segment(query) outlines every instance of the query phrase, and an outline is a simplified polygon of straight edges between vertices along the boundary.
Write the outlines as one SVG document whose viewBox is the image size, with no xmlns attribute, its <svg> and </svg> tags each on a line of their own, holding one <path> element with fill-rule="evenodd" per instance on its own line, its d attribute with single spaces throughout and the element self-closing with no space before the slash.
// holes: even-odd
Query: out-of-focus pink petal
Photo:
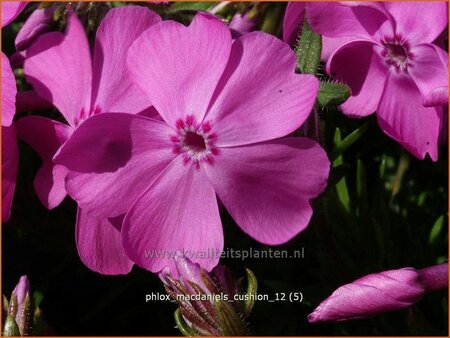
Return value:
<svg viewBox="0 0 450 338">
<path fill-rule="evenodd" d="M 83 263 L 90 269 L 101 274 L 110 275 L 117 275 L 128 274 L 131 270 L 133 266 L 133 262 L 127 257 L 124 251 L 121 240 L 120 229 L 123 218 L 123 215 L 113 219 L 99 219 L 92 217 L 85 213 L 82 209 L 78 208 L 76 226 L 76 243 L 79 256 Z"/>
<path fill-rule="evenodd" d="M 353 282 L 340 287 L 333 292 L 333 294 L 320 304 L 308 318 L 308 322 L 340 321 L 371 317 L 385 312 L 398 310 L 409 307 L 421 299 L 424 293 L 424 289 L 419 280 L 419 275 L 415 269 L 411 268 L 404 268 L 396 270 L 391 270 L 367 275 Z"/>
<path fill-rule="evenodd" d="M 254 30 L 255 30 L 257 23 L 257 19 L 251 19 L 247 13 L 236 13 L 231 20 L 229 24 L 229 27 L 232 33 L 232 38 L 237 38 L 242 35 L 250 32 Z"/>
<path fill-rule="evenodd" d="M 379 47 L 375 44 L 369 41 L 352 41 L 339 48 L 330 58 L 327 64 L 327 73 L 331 75 L 335 79 L 343 82 L 350 86 L 352 94 L 348 100 L 340 106 L 341 110 L 347 115 L 355 117 L 361 117 L 366 116 L 375 112 L 377 108 L 383 89 L 384 84 L 387 74 L 388 68 L 376 51 Z"/>
<path fill-rule="evenodd" d="M 39 37 L 28 50 L 24 66 L 27 81 L 32 84 L 35 91 L 46 100 L 53 103 L 64 116 L 71 126 L 76 126 L 80 119 L 89 115 L 92 74 L 92 67 L 89 46 L 85 32 L 78 18 L 73 12 L 69 12 L 68 23 L 65 34 L 54 32 L 48 33 Z"/>
<path fill-rule="evenodd" d="M 422 99 L 419 90 L 410 77 L 403 74 L 398 74 L 393 70 L 389 73 L 377 112 L 378 123 L 385 133 L 401 144 L 417 158 L 423 159 L 428 153 L 434 162 L 438 157 L 438 138 L 442 120 L 442 107 L 431 107 L 427 108 L 422 105 Z"/>
<path fill-rule="evenodd" d="M 69 195 L 76 200 L 81 208 L 92 216 L 98 218 L 113 217 L 126 213 L 131 204 L 139 197 L 175 156 L 173 152 L 170 136 L 176 132 L 163 122 L 137 115 L 118 113 L 104 113 L 90 117 L 78 127 L 70 138 L 55 156 L 54 162 L 65 166 L 70 170 L 66 184 Z"/>
<path fill-rule="evenodd" d="M 432 2 L 383 2 L 384 6 L 394 18 L 396 22 L 396 33 L 406 37 L 410 43 L 431 43 L 440 35 L 447 26 L 448 22 L 448 3 L 443 1 L 440 2 L 434 1 Z"/>
<path fill-rule="evenodd" d="M 125 6 L 110 10 L 102 21 L 97 32 L 94 52 L 93 83 L 92 106 L 95 104 L 101 112 L 116 112 L 137 113 L 152 105 L 148 98 L 138 87 L 134 85 L 126 68 L 126 55 L 132 43 L 147 29 L 162 20 L 155 12 L 141 6 Z"/>
<path fill-rule="evenodd" d="M 125 218 L 122 230 L 124 248 L 128 255 L 136 264 L 153 272 L 159 272 L 167 265 L 172 272 L 176 269 L 173 258 L 176 253 L 184 255 L 209 271 L 218 263 L 223 247 L 223 236 L 220 218 L 215 193 L 203 171 L 198 169 L 190 163 L 185 165 L 180 155 L 172 162 L 153 184 L 130 209 Z"/>
<path fill-rule="evenodd" d="M 247 144 L 285 136 L 299 127 L 306 119 L 310 113 L 315 102 L 319 83 L 315 76 L 295 74 L 295 54 L 288 45 L 270 35 L 259 32 L 251 32 L 234 41 L 229 62 L 215 92 L 210 109 L 205 119 L 211 123 L 213 129 L 217 134 L 217 146 L 230 146 Z"/>
<path fill-rule="evenodd" d="M 67 194 L 65 187 L 65 180 L 67 173 L 67 168 L 53 163 L 52 158 L 61 145 L 69 138 L 73 130 L 70 126 L 53 120 L 38 116 L 29 116 L 18 120 L 16 124 L 19 136 L 35 150 L 41 156 L 43 163 L 34 180 L 34 188 L 42 204 L 49 209 L 53 209 L 63 201 Z"/>
<path fill-rule="evenodd" d="M 325 188 L 328 177 L 330 163 L 324 150 L 315 142 L 306 138 L 286 138 L 253 145 L 229 148 L 222 148 L 220 154 L 215 157 L 214 166 L 205 166 L 205 170 L 219 198 L 238 225 L 249 235 L 260 242 L 271 245 L 277 245 L 287 242 L 307 227 L 312 214 L 310 200 L 320 194 Z"/>
<path fill-rule="evenodd" d="M 304 20 L 305 16 L 305 2 L 289 2 L 286 8 L 283 24 L 283 40 L 288 43 L 292 45 L 296 43 L 298 35 Z"/>
<path fill-rule="evenodd" d="M 135 82 L 147 95 L 160 114 L 169 125 L 175 126 L 176 120 L 190 115 L 194 116 L 198 122 L 202 121 L 215 88 L 228 61 L 231 45 L 231 36 L 229 28 L 219 20 L 211 15 L 199 12 L 194 18 L 190 26 L 186 27 L 173 21 L 165 21 L 152 27 L 142 34 L 131 47 L 128 56 L 128 67 Z"/>
<path fill-rule="evenodd" d="M 51 103 L 41 97 L 33 90 L 28 90 L 22 91 L 17 92 L 16 99 L 16 113 L 25 112 L 31 112 L 49 109 L 53 107 Z"/>
<path fill-rule="evenodd" d="M 12 67 L 15 68 L 23 68 L 23 66 L 26 56 L 26 51 L 20 52 L 15 51 L 12 55 L 11 55 L 9 60 Z"/>
<path fill-rule="evenodd" d="M 330 37 L 349 37 L 373 40 L 381 34 L 390 33 L 391 36 L 394 28 L 390 16 L 380 4 L 369 2 L 350 2 L 346 3 L 328 2 L 310 2 L 306 4 L 306 12 L 307 20 L 313 30 L 318 33 Z"/>
<path fill-rule="evenodd" d="M 27 49 L 35 40 L 38 37 L 44 33 L 50 31 L 53 21 L 53 14 L 56 7 L 52 7 L 47 8 L 43 9 L 35 9 L 28 18 L 17 34 L 15 41 L 15 46 L 18 51 L 23 51 Z"/>
<path fill-rule="evenodd" d="M 10 1 L 2 1 L 1 4 L 1 27 L 4 27 L 14 20 L 23 10 L 28 3 L 26 0 L 26 2 Z"/>
<path fill-rule="evenodd" d="M 448 282 L 449 278 L 448 269 L 448 262 L 446 262 L 441 264 L 433 266 L 428 267 L 418 270 L 420 276 L 420 280 L 422 284 L 427 292 L 443 290 L 448 288 Z"/>
<path fill-rule="evenodd" d="M 10 127 L 2 127 L 2 177 L 2 221 L 4 222 L 8 221 L 10 216 L 12 203 L 14 195 L 18 168 L 19 156 L 15 126 L 11 125 Z"/>
<path fill-rule="evenodd" d="M 6 55 L 2 53 L 2 60 L 1 58 L 2 66 L 1 86 L 2 102 L 2 117 L 1 115 L 2 126 L 9 126 L 12 124 L 15 113 L 15 105 L 17 89 L 14 74 L 12 70 L 8 59 Z"/>
<path fill-rule="evenodd" d="M 428 107 L 438 105 L 443 105 L 448 103 L 448 54 L 435 45 L 429 44 L 422 44 L 411 47 L 411 53 L 415 56 L 411 62 L 412 64 L 408 69 L 409 73 L 418 87 L 422 95 L 423 101 L 423 105 Z M 439 53 L 445 54 L 445 61 L 440 57 Z"/>
</svg>

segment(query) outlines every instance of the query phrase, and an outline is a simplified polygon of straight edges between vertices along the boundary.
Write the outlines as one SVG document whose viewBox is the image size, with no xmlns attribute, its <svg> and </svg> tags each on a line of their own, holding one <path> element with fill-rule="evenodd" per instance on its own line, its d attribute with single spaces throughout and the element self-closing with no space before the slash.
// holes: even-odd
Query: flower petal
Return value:
<svg viewBox="0 0 450 338">
<path fill-rule="evenodd" d="M 322 36 L 322 45 L 321 60 L 327 62 L 330 57 L 332 56 L 335 51 L 347 43 L 356 40 L 352 37 L 344 37 L 332 38 L 324 36 Z"/>
<path fill-rule="evenodd" d="M 18 51 L 23 51 L 30 47 L 31 44 L 35 41 L 37 37 L 51 30 L 53 22 L 53 15 L 56 8 L 55 6 L 53 6 L 43 9 L 35 9 L 28 18 L 23 25 L 17 34 L 15 41 L 15 46 Z"/>
<path fill-rule="evenodd" d="M 74 13 L 69 11 L 68 26 L 65 33 L 53 32 L 42 35 L 36 41 L 27 51 L 27 57 L 24 64 L 24 69 L 27 81 L 33 85 L 34 89 L 38 94 L 58 108 L 71 126 L 76 126 L 81 117 L 89 113 L 92 72 L 92 67 L 88 42 L 83 27 Z"/>
<path fill-rule="evenodd" d="M 414 56 L 412 64 L 408 69 L 409 73 L 418 87 L 422 95 L 424 106 L 428 107 L 436 105 L 443 105 L 448 103 L 448 54 L 437 46 L 430 44 L 415 45 L 411 50 Z"/>
<path fill-rule="evenodd" d="M 28 116 L 18 120 L 16 124 L 19 137 L 31 146 L 36 151 L 37 151 L 43 160 L 51 160 L 54 155 L 64 142 L 70 137 L 74 129 L 67 125 L 54 120 L 39 116 Z"/>
<path fill-rule="evenodd" d="M 34 188 L 40 200 L 45 207 L 49 209 L 53 209 L 63 201 L 67 194 L 65 187 L 65 180 L 67 173 L 67 169 L 59 165 L 54 165 L 52 158 L 61 145 L 69 138 L 73 129 L 69 126 L 53 120 L 38 116 L 28 116 L 17 121 L 17 129 L 19 137 L 30 145 L 41 156 L 43 163 L 36 176 L 34 182 Z"/>
<path fill-rule="evenodd" d="M 97 31 L 94 53 L 93 82 L 93 87 L 92 106 L 96 105 L 102 112 L 114 112 L 137 113 L 152 105 L 148 98 L 138 87 L 134 85 L 126 68 L 126 58 L 127 52 L 133 42 L 147 29 L 162 20 L 155 12 L 141 6 L 125 6 L 110 10 L 106 16 L 102 21 Z"/>
<path fill-rule="evenodd" d="M 292 45 L 296 43 L 298 35 L 304 20 L 305 16 L 305 2 L 289 2 L 286 8 L 283 24 L 283 40 L 288 43 Z"/>
<path fill-rule="evenodd" d="M 442 2 L 433 1 L 431 2 L 383 2 L 384 6 L 394 18 L 396 22 L 396 33 L 407 37 L 410 43 L 431 43 L 442 33 L 447 26 L 448 22 L 448 6 L 447 2 L 441 1 Z"/>
<path fill-rule="evenodd" d="M 313 30 L 318 33 L 330 37 L 352 37 L 362 39 L 374 39 L 384 32 L 393 32 L 393 24 L 390 16 L 380 4 L 368 2 L 350 2 L 346 3 L 328 2 L 310 2 L 306 4 L 306 10 L 307 20 Z"/>
<path fill-rule="evenodd" d="M 192 114 L 198 121 L 202 121 L 215 88 L 226 65 L 229 56 L 231 44 L 231 36 L 229 28 L 215 17 L 204 13 L 198 13 L 194 18 L 190 26 L 186 27 L 173 21 L 165 21 L 152 27 L 145 32 L 133 43 L 128 54 L 128 68 L 137 85 L 144 91 L 160 114 L 169 125 L 175 126 L 176 120 Z"/>
<path fill-rule="evenodd" d="M 339 48 L 330 58 L 327 64 L 327 73 L 331 75 L 335 80 L 342 81 L 351 87 L 352 94 L 348 100 L 339 107 L 346 115 L 356 117 L 362 117 L 374 113 L 379 103 L 388 69 L 376 51 L 379 47 L 375 44 L 369 41 L 352 41 Z"/>
<path fill-rule="evenodd" d="M 7 1 L 2 1 L 1 4 L 1 27 L 4 27 L 14 20 L 23 10 L 28 3 L 29 2 Z"/>
<path fill-rule="evenodd" d="M 16 93 L 17 95 L 16 81 L 8 59 L 6 55 L 2 52 L 2 77 L 1 81 L 2 111 L 1 116 L 2 126 L 9 126 L 12 124 L 16 109 L 15 110 Z"/>
<path fill-rule="evenodd" d="M 259 32 L 251 32 L 234 41 L 229 62 L 215 92 L 206 120 L 210 121 L 213 129 L 217 134 L 217 146 L 230 146 L 246 144 L 282 137 L 294 131 L 306 120 L 314 105 L 319 85 L 318 81 L 314 76 L 295 74 L 295 54 L 288 45 L 273 36 Z"/>
<path fill-rule="evenodd" d="M 15 127 L 16 126 L 12 125 L 9 127 L 2 127 L 2 221 L 5 222 L 9 220 L 15 190 L 18 167 L 19 157 Z"/>
<path fill-rule="evenodd" d="M 176 271 L 174 257 L 180 253 L 209 271 L 218 263 L 223 247 L 223 235 L 216 197 L 213 189 L 203 171 L 197 169 L 191 164 L 184 164 L 181 155 L 173 161 L 155 182 L 136 202 L 130 209 L 125 218 L 122 231 L 124 247 L 128 255 L 136 264 L 153 272 L 159 272 L 167 265 L 171 271 Z"/>
<path fill-rule="evenodd" d="M 442 120 L 443 107 L 432 107 L 428 108 L 423 106 L 421 96 L 419 90 L 410 77 L 402 74 L 398 74 L 393 71 L 389 73 L 377 112 L 378 123 L 385 133 L 401 144 L 417 158 L 424 159 L 427 153 L 428 153 L 434 162 L 438 157 L 438 138 Z"/>
<path fill-rule="evenodd" d="M 124 251 L 121 240 L 120 229 L 123 218 L 123 215 L 114 219 L 99 219 L 92 217 L 85 213 L 82 209 L 78 208 L 76 226 L 76 241 L 78 253 L 83 263 L 90 269 L 101 274 L 108 275 L 117 275 L 128 274 L 131 270 L 133 266 L 133 262 L 127 257 Z"/>
<path fill-rule="evenodd" d="M 330 163 L 324 150 L 315 142 L 306 138 L 295 138 L 291 137 L 247 146 L 228 148 L 222 148 L 220 153 L 215 159 L 214 166 L 205 166 L 205 170 L 219 198 L 238 225 L 249 235 L 260 242 L 271 245 L 278 245 L 288 241 L 306 228 L 312 215 L 310 200 L 316 197 L 325 189 L 329 172 Z"/>
<path fill-rule="evenodd" d="M 55 156 L 54 162 L 66 166 L 69 170 L 66 186 L 69 195 L 76 200 L 81 208 L 92 216 L 99 218 L 114 217 L 125 213 L 132 204 L 147 188 L 155 177 L 159 175 L 175 156 L 172 151 L 172 146 L 170 140 L 171 133 L 176 133 L 163 122 L 137 115 L 118 113 L 104 113 L 90 117 L 78 127 L 70 138 Z"/>
<path fill-rule="evenodd" d="M 58 165 L 54 165 L 51 160 L 46 160 L 38 171 L 34 180 L 33 185 L 37 195 L 43 205 L 50 210 L 58 206 L 64 200 L 67 195 L 65 187 L 65 181 L 68 171 L 64 166 Z"/>
<path fill-rule="evenodd" d="M 16 113 L 25 112 L 31 112 L 50 109 L 53 108 L 52 104 L 41 97 L 33 90 L 27 90 L 23 91 L 18 91 L 16 97 Z"/>
</svg>

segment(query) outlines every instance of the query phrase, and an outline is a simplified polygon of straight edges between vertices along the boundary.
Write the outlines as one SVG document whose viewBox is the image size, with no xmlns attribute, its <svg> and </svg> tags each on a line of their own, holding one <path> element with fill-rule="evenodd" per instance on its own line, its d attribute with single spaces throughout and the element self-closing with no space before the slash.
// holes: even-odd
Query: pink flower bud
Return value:
<svg viewBox="0 0 450 338">
<path fill-rule="evenodd" d="M 23 303 L 28 293 L 29 295 L 30 288 L 29 281 L 26 275 L 25 275 L 20 278 L 20 279 L 13 291 L 13 297 L 14 295 L 17 299 L 17 300 L 19 307 L 24 304 Z"/>
<path fill-rule="evenodd" d="M 176 271 L 171 271 L 167 268 L 162 271 L 159 276 L 165 285 L 166 292 L 177 302 L 179 309 L 174 313 L 177 326 L 184 335 L 191 336 L 199 336 L 248 335 L 247 327 L 245 321 L 252 309 L 255 300 L 251 296 L 256 294 L 257 282 L 252 272 L 247 269 L 247 288 L 245 294 L 249 296 L 247 301 L 234 296 L 244 292 L 239 282 L 233 278 L 230 272 L 226 267 L 219 265 L 209 272 L 203 269 L 197 264 L 182 256 L 175 256 Z"/>
<path fill-rule="evenodd" d="M 367 275 L 351 283 L 342 286 L 335 290 L 332 295 L 322 302 L 307 318 L 310 323 L 329 321 L 341 321 L 371 317 L 386 312 L 403 309 L 411 306 L 420 300 L 427 291 L 433 291 L 445 288 L 448 284 L 448 263 L 419 270 L 412 268 L 404 268 L 396 270 L 391 270 Z"/>
<path fill-rule="evenodd" d="M 9 308 L 8 313 L 15 321 L 18 327 L 21 336 L 27 335 L 31 334 L 34 309 L 31 298 L 30 293 L 30 286 L 28 278 L 25 275 L 20 278 L 19 282 L 13 290 L 9 304 Z"/>
</svg>

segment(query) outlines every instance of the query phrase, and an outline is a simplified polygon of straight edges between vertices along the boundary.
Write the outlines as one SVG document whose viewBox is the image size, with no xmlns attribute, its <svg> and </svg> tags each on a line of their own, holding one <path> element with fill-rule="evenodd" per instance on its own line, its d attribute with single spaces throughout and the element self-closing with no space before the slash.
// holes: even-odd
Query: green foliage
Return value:
<svg viewBox="0 0 450 338">
<path fill-rule="evenodd" d="M 316 74 L 319 67 L 322 47 L 322 43 L 320 35 L 312 31 L 309 25 L 305 19 L 303 25 L 302 30 L 300 34 L 299 41 L 296 48 L 297 60 L 297 67 L 300 72 L 306 74 Z"/>
</svg>

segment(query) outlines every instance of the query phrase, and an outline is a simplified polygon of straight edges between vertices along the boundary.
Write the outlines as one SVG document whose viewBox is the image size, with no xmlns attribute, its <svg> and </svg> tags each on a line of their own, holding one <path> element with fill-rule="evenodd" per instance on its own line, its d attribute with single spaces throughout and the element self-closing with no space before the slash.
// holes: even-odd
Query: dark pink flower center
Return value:
<svg viewBox="0 0 450 338">
<path fill-rule="evenodd" d="M 407 71 L 409 65 L 411 60 L 413 59 L 413 55 L 410 51 L 410 47 L 408 42 L 397 34 L 394 38 L 385 38 L 382 42 L 384 47 L 382 55 L 385 59 L 386 64 L 390 66 L 394 66 L 398 71 Z"/>
<path fill-rule="evenodd" d="M 185 134 L 184 139 L 184 146 L 188 149 L 192 149 L 193 151 L 200 152 L 206 150 L 206 146 L 204 137 L 201 135 L 190 131 Z"/>
<path fill-rule="evenodd" d="M 177 134 L 170 137 L 170 139 L 174 145 L 173 150 L 175 154 L 183 154 L 183 159 L 185 164 L 192 162 L 199 168 L 201 162 L 212 164 L 215 156 L 219 153 L 218 149 L 215 145 L 217 139 L 217 135 L 211 131 L 211 125 L 209 122 L 197 123 L 194 116 L 189 115 L 184 119 L 178 119 L 176 122 L 176 126 Z"/>
</svg>

